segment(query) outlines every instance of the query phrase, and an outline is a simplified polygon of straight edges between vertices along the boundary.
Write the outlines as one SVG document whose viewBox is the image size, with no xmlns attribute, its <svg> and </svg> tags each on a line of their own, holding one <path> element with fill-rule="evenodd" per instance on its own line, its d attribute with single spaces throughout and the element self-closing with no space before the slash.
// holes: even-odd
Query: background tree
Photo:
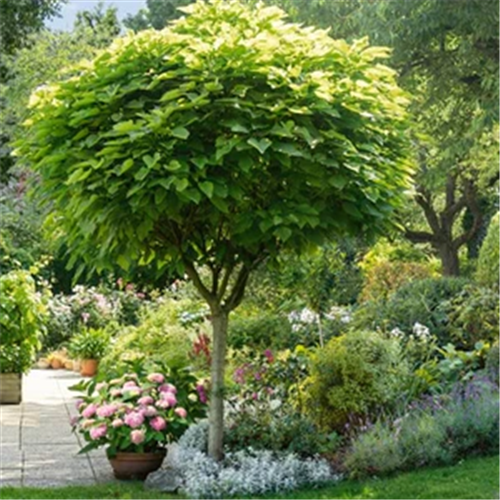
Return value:
<svg viewBox="0 0 500 500">
<path fill-rule="evenodd" d="M 182 11 L 178 8 L 192 4 L 194 0 L 146 0 L 146 9 L 140 9 L 138 13 L 134 15 L 129 15 L 123 20 L 123 24 L 128 28 L 137 32 L 144 29 L 153 28 L 159 30 L 164 28 L 169 21 L 176 19 L 182 15 Z"/>
<path fill-rule="evenodd" d="M 477 237 L 485 234 L 485 228 L 497 205 L 497 198 L 492 188 L 498 177 L 498 146 L 493 138 L 498 134 L 498 77 L 499 71 L 498 0 L 415 0 L 410 2 L 383 0 L 346 0 L 342 2 L 330 2 L 322 0 L 278 0 L 271 2 L 283 5 L 294 19 L 332 28 L 333 35 L 351 39 L 369 35 L 372 42 L 392 47 L 391 64 L 399 70 L 399 84 L 414 95 L 412 110 L 415 117 L 414 139 L 419 163 L 415 201 L 418 212 L 405 213 L 407 229 L 405 234 L 412 242 L 430 244 L 442 262 L 442 270 L 445 275 L 459 275 L 459 251 L 464 245 L 468 245 L 472 255 L 476 255 L 479 244 Z M 492 164 L 495 171 L 480 188 L 476 179 L 491 168 Z M 478 161 L 477 145 L 482 142 L 482 146 L 490 147 L 490 153 Z"/>
<path fill-rule="evenodd" d="M 133 263 L 157 263 L 159 273 L 171 266 L 188 275 L 210 308 L 213 329 L 209 453 L 218 460 L 222 455 L 224 372 L 228 316 L 241 303 L 250 273 L 266 259 L 273 259 L 286 248 L 298 252 L 348 233 L 371 235 L 392 228 L 391 213 L 403 203 L 411 171 L 407 160 L 406 115 L 403 108 L 407 101 L 395 83 L 393 71 L 375 62 L 386 50 L 369 47 L 366 40 L 351 45 L 331 39 L 323 32 L 283 23 L 283 12 L 276 8 L 249 8 L 236 1 L 214 0 L 210 3 L 200 2 L 185 9 L 192 14 L 175 22 L 165 32 L 146 31 L 117 40 L 112 47 L 81 66 L 77 77 L 39 89 L 32 97 L 33 113 L 28 122 L 27 134 L 19 143 L 19 153 L 41 175 L 40 196 L 52 202 L 74 263 L 79 263 L 80 270 L 111 268 L 116 261 L 126 269 Z M 200 267 L 206 267 L 209 279 L 203 280 Z"/>
</svg>

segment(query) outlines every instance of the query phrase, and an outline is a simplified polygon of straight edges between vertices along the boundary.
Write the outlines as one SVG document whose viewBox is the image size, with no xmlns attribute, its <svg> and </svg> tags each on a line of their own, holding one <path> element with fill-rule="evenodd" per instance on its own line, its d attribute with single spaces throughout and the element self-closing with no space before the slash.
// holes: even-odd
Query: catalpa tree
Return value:
<svg viewBox="0 0 500 500">
<path fill-rule="evenodd" d="M 25 140 L 18 144 L 18 152 L 40 175 L 39 193 L 54 205 L 73 262 L 98 271 L 118 262 L 125 269 L 133 263 L 157 263 L 159 271 L 172 267 L 187 274 L 210 308 L 213 331 L 210 413 L 209 454 L 218 459 L 222 457 L 224 369 L 228 315 L 241 303 L 249 276 L 258 265 L 286 248 L 298 252 L 343 234 L 386 232 L 391 226 L 390 214 L 403 202 L 403 196 L 410 183 L 410 167 L 407 160 L 405 100 L 390 69 L 374 61 L 387 55 L 385 49 L 370 47 L 365 39 L 352 45 L 329 38 L 327 32 L 285 23 L 283 11 L 260 4 L 251 8 L 236 0 L 199 2 L 183 9 L 187 15 L 160 32 L 151 30 L 120 38 L 93 60 L 82 64 L 70 79 L 39 89 L 32 97 L 32 111 Z M 199 270 L 208 269 L 209 279 Z"/>
</svg>

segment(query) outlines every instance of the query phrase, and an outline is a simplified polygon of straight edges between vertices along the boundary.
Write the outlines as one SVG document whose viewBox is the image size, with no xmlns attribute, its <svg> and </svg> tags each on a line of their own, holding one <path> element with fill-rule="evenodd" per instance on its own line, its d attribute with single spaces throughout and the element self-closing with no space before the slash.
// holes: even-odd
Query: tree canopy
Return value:
<svg viewBox="0 0 500 500">
<path fill-rule="evenodd" d="M 125 268 L 139 263 L 157 262 L 160 273 L 169 265 L 186 272 L 211 308 L 214 330 L 210 446 L 212 456 L 222 456 L 222 395 L 228 313 L 241 302 L 249 274 L 263 259 L 276 257 L 283 248 L 299 251 L 344 234 L 355 233 L 370 235 L 393 228 L 392 213 L 405 202 L 405 191 L 410 187 L 411 166 L 408 160 L 406 97 L 396 84 L 394 71 L 376 62 L 388 52 L 361 39 L 351 45 L 331 39 L 326 32 L 285 23 L 282 10 L 260 4 L 251 8 L 235 0 L 196 3 L 184 9 L 188 14 L 161 32 L 150 30 L 121 38 L 91 61 L 81 64 L 73 78 L 38 89 L 31 98 L 32 112 L 17 152 L 40 174 L 39 193 L 53 204 L 74 263 L 100 270 L 118 263 Z M 198 266 L 207 266 L 211 282 L 202 281 Z"/>
</svg>

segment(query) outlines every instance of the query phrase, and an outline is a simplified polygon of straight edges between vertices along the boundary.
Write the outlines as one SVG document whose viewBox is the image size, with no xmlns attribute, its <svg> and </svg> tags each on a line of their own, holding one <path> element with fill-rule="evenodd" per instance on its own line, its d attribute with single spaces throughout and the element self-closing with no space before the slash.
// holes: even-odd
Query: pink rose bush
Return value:
<svg viewBox="0 0 500 500">
<path fill-rule="evenodd" d="M 97 384 L 91 380 L 81 384 L 77 389 L 85 391 L 86 395 L 76 401 L 78 415 L 71 420 L 74 431 L 80 432 L 88 443 L 80 452 L 86 452 L 102 446 L 107 447 L 108 455 L 112 456 L 119 451 L 140 452 L 155 451 L 164 447 L 170 442 L 177 440 L 194 421 L 206 415 L 206 393 L 201 394 L 195 378 L 186 371 L 178 371 L 170 378 L 165 374 L 156 372 L 143 376 L 132 373 Z"/>
</svg>

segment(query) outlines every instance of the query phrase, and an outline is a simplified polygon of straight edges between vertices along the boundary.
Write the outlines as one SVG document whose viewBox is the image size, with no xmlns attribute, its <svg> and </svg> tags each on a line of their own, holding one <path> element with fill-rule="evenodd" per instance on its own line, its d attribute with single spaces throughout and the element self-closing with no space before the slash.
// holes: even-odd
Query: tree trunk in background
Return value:
<svg viewBox="0 0 500 500">
<path fill-rule="evenodd" d="M 208 452 L 210 456 L 216 460 L 221 460 L 223 456 L 224 407 L 224 380 L 226 349 L 227 339 L 228 313 L 219 309 L 212 312 L 213 345 L 211 367 L 211 392 L 209 412 L 209 433 Z"/>
<path fill-rule="evenodd" d="M 458 251 L 454 246 L 452 242 L 447 243 L 449 244 L 443 244 L 439 246 L 438 250 L 440 258 L 442 265 L 442 272 L 443 276 L 460 276 L 460 267 Z"/>
</svg>

